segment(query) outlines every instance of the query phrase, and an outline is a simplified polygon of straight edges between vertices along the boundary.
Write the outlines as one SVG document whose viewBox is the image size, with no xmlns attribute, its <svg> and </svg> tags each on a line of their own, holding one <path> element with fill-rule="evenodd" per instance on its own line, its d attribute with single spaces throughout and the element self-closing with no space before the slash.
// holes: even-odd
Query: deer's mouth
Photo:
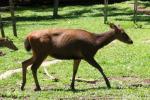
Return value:
<svg viewBox="0 0 150 100">
<path fill-rule="evenodd" d="M 130 40 L 129 39 L 128 44 L 133 44 L 133 42 L 134 41 Z"/>
<path fill-rule="evenodd" d="M 13 50 L 15 50 L 15 51 L 19 49 L 17 48 Z"/>
<path fill-rule="evenodd" d="M 10 49 L 14 50 L 12 51 L 17 51 L 19 49 L 16 47 Z"/>
</svg>

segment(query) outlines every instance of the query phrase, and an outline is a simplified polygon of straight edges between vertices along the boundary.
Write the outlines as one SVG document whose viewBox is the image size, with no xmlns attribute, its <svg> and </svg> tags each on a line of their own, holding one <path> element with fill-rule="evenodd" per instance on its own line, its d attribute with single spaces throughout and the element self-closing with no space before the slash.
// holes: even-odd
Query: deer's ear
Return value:
<svg viewBox="0 0 150 100">
<path fill-rule="evenodd" d="M 8 39 L 9 38 L 5 37 L 5 41 L 8 41 Z"/>
<path fill-rule="evenodd" d="M 111 23 L 109 23 L 110 28 L 113 29 L 118 29 L 118 28 L 115 24 Z"/>
<path fill-rule="evenodd" d="M 9 40 L 9 39 L 6 35 L 5 40 Z"/>
<path fill-rule="evenodd" d="M 8 37 L 6 37 L 7 42 L 8 41 L 13 41 Z"/>
</svg>

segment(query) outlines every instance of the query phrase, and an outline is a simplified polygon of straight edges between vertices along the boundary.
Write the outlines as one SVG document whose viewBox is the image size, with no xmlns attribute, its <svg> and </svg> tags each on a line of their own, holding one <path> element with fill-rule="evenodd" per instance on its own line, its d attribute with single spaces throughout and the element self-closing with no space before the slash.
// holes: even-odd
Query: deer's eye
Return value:
<svg viewBox="0 0 150 100">
<path fill-rule="evenodd" d="M 123 37 L 128 38 L 128 35 L 124 34 L 123 33 Z"/>
<path fill-rule="evenodd" d="M 124 34 L 126 32 L 122 30 L 120 30 L 122 31 L 120 32 Z"/>
</svg>

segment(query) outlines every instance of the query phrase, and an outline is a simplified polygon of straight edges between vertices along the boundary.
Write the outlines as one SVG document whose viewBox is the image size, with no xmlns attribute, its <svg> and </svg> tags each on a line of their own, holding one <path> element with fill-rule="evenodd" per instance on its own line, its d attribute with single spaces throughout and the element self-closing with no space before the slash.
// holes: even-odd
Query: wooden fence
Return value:
<svg viewBox="0 0 150 100">
<path fill-rule="evenodd" d="M 1 20 L 3 19 L 0 14 L 0 25 L 1 33 L 2 37 L 5 37 L 4 28 L 3 29 L 4 23 L 8 23 L 12 25 L 14 37 L 15 35 L 17 37 L 16 23 L 14 12 L 14 5 L 13 0 L 9 0 L 9 6 L 4 7 L 0 7 L 0 11 L 2 11 L 6 9 L 9 9 L 11 16 L 11 20 L 9 21 L 5 21 Z"/>
</svg>

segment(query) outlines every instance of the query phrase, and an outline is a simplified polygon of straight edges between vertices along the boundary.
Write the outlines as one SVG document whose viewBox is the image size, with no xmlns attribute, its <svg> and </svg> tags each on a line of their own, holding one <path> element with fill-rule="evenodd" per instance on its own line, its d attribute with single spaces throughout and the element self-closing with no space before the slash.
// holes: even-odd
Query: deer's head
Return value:
<svg viewBox="0 0 150 100">
<path fill-rule="evenodd" d="M 13 42 L 13 41 L 7 38 L 3 38 L 0 40 L 0 44 L 3 45 L 3 46 L 13 50 L 18 50 L 18 49 Z"/>
<path fill-rule="evenodd" d="M 113 28 L 116 34 L 116 39 L 118 39 L 118 40 L 128 44 L 133 44 L 133 41 L 131 39 L 124 30 L 124 29 L 119 26 L 117 26 L 114 24 L 110 23 L 110 27 L 112 30 Z"/>
</svg>

